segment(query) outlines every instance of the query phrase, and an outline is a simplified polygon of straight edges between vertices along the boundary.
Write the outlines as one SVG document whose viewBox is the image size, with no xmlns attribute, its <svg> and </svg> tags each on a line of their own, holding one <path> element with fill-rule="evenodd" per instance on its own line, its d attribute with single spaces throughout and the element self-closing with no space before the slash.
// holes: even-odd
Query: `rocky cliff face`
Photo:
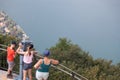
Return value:
<svg viewBox="0 0 120 80">
<path fill-rule="evenodd" d="M 25 38 L 29 38 L 23 30 L 17 23 L 16 25 L 16 22 L 11 19 L 4 11 L 0 11 L 0 34 L 13 36 L 21 39 L 24 37 Z"/>
</svg>

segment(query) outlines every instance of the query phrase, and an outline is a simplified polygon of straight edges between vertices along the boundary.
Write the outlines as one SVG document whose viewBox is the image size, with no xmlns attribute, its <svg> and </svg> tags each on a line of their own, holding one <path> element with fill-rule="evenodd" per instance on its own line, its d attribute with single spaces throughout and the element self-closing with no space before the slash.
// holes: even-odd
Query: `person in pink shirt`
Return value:
<svg viewBox="0 0 120 80">
<path fill-rule="evenodd" d="M 23 54 L 24 55 L 23 60 L 24 63 L 23 68 L 23 80 L 26 80 L 27 74 L 28 72 L 29 80 L 32 80 L 32 62 L 34 61 L 32 61 L 34 53 L 35 53 L 33 50 L 33 44 L 29 44 L 27 47 L 27 50 L 26 51 L 22 51 L 20 50 L 22 46 L 21 45 L 20 43 L 19 46 L 17 50 L 18 55 L 19 54 Z"/>
</svg>

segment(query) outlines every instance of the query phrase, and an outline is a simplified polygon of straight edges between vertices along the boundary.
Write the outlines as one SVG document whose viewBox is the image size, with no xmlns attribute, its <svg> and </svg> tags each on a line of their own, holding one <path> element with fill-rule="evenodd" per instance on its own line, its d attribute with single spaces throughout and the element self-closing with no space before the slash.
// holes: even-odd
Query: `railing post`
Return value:
<svg viewBox="0 0 120 80">
<path fill-rule="evenodd" d="M 72 72 L 71 75 L 72 73 L 72 80 L 75 80 L 74 76 L 76 75 Z"/>
<path fill-rule="evenodd" d="M 20 55 L 20 67 L 19 71 L 20 75 L 19 73 L 20 77 L 20 80 L 24 79 L 23 78 L 23 55 Z"/>
<path fill-rule="evenodd" d="M 0 56 L 2 56 L 1 59 L 1 67 L 5 67 L 3 65 L 3 55 Z"/>
<path fill-rule="evenodd" d="M 2 61 L 3 63 L 2 59 L 2 55 L 0 55 L 0 67 L 2 67 Z"/>
</svg>

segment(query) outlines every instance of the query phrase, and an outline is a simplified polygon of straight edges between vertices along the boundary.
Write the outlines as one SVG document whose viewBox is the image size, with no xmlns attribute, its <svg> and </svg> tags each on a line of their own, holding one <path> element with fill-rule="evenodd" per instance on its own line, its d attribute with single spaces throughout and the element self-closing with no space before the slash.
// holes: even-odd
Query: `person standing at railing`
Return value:
<svg viewBox="0 0 120 80">
<path fill-rule="evenodd" d="M 24 55 L 23 58 L 24 65 L 23 66 L 23 80 L 26 80 L 27 74 L 28 72 L 29 80 L 32 80 L 32 64 L 33 60 L 32 62 L 33 56 L 35 53 L 32 49 L 33 49 L 33 44 L 31 44 L 27 45 L 27 49 L 28 50 L 24 51 L 19 50 L 21 49 L 21 45 L 19 43 L 19 46 L 17 50 L 17 53 L 20 54 Z"/>
<path fill-rule="evenodd" d="M 16 53 L 14 49 L 16 45 L 16 42 L 14 41 L 12 41 L 11 44 L 7 49 L 7 57 L 8 69 L 7 77 L 10 78 L 12 78 L 13 77 L 12 72 L 14 65 L 15 65 L 14 60 Z"/>
<path fill-rule="evenodd" d="M 34 66 L 35 69 L 37 69 L 36 74 L 36 76 L 37 80 L 47 80 L 49 76 L 49 69 L 51 65 L 52 64 L 56 65 L 60 63 L 59 62 L 58 60 L 51 59 L 47 57 L 50 55 L 50 51 L 49 50 L 45 50 L 43 54 L 44 54 L 44 58 L 39 60 Z"/>
<path fill-rule="evenodd" d="M 23 52 L 23 45 L 21 41 L 19 44 L 19 48 L 15 51 L 18 52 L 16 51 Z M 23 59 L 22 58 L 22 60 L 23 60 Z"/>
</svg>

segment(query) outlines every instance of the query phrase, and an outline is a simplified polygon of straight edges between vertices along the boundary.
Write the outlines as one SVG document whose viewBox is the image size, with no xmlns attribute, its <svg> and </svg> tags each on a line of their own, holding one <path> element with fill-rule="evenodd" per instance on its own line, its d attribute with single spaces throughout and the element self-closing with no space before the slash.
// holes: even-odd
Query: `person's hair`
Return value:
<svg viewBox="0 0 120 80">
<path fill-rule="evenodd" d="M 32 49 L 34 47 L 33 44 L 29 44 L 29 49 Z"/>
<path fill-rule="evenodd" d="M 28 47 L 30 48 L 28 49 L 33 49 L 34 45 L 32 44 L 28 44 L 27 48 Z M 27 53 L 30 55 L 31 55 L 31 52 Z"/>
<path fill-rule="evenodd" d="M 15 41 L 11 41 L 11 44 L 16 46 L 16 42 Z"/>
</svg>

